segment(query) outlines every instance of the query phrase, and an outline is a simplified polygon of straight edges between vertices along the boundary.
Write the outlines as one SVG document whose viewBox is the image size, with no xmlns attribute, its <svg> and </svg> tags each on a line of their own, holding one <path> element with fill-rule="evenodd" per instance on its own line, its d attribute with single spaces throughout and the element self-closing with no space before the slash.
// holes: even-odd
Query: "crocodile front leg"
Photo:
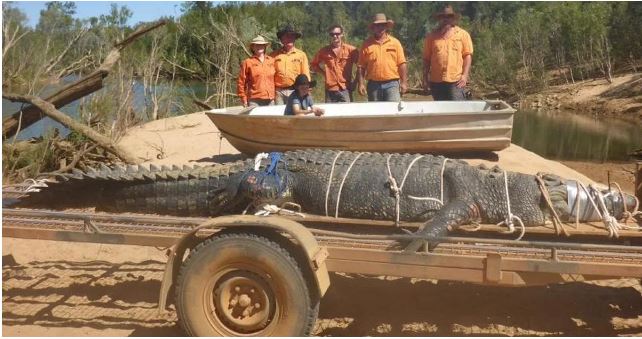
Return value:
<svg viewBox="0 0 642 339">
<path fill-rule="evenodd" d="M 414 234 L 424 237 L 424 239 L 413 240 L 406 248 L 405 251 L 410 252 L 416 252 L 427 240 L 428 250 L 431 251 L 440 243 L 435 239 L 445 236 L 448 232 L 449 228 L 469 223 L 480 218 L 479 208 L 475 202 L 462 199 L 455 199 L 440 209 L 435 216 Z"/>
</svg>

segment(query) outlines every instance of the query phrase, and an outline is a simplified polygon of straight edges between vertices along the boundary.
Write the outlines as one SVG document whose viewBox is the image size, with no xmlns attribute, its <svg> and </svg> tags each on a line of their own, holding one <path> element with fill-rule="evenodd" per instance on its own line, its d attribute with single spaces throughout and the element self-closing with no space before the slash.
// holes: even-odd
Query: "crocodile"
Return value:
<svg viewBox="0 0 642 339">
<path fill-rule="evenodd" d="M 579 211 L 589 211 L 578 216 L 579 221 L 600 220 L 590 208 L 590 200 L 605 207 L 617 219 L 636 208 L 637 199 L 629 194 L 604 190 L 600 193 L 580 190 L 576 182 L 550 174 L 538 176 L 504 171 L 498 167 L 470 166 L 464 161 L 429 155 L 368 153 L 328 150 L 301 150 L 282 153 L 271 170 L 273 175 L 266 174 L 266 163 L 256 170 L 254 159 L 204 166 L 143 166 L 135 165 L 97 168 L 60 175 L 39 192 L 29 194 L 19 204 L 32 206 L 43 205 L 54 208 L 82 207 L 93 206 L 100 211 L 150 213 L 181 216 L 211 216 L 240 213 L 250 207 L 297 203 L 305 213 L 338 217 L 382 220 L 424 222 L 421 233 L 427 237 L 440 237 L 446 235 L 449 228 L 472 223 L 498 223 L 506 220 L 509 212 L 527 226 L 541 225 L 557 216 L 562 221 L 574 221 Z M 573 206 L 576 197 L 579 205 Z"/>
</svg>

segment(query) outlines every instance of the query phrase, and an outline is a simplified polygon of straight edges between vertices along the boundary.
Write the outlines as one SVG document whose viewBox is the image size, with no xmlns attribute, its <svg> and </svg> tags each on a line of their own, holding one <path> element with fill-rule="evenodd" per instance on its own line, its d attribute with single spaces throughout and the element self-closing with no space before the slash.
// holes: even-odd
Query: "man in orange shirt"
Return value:
<svg viewBox="0 0 642 339">
<path fill-rule="evenodd" d="M 456 25 L 459 15 L 454 12 L 451 6 L 446 6 L 443 10 L 434 15 L 439 21 L 439 26 L 425 38 L 423 55 L 424 65 L 424 72 L 423 76 L 424 88 L 430 87 L 434 100 L 467 100 L 464 89 L 468 82 L 470 68 L 472 61 L 473 47 L 471 37 L 467 32 Z"/>
<path fill-rule="evenodd" d="M 273 58 L 265 54 L 268 43 L 263 37 L 259 35 L 250 42 L 250 48 L 253 52 L 253 56 L 244 60 L 241 65 L 237 86 L 238 95 L 243 106 L 246 107 L 251 104 L 261 106 L 274 104 L 275 94 L 275 88 L 274 79 L 275 71 Z"/>
<path fill-rule="evenodd" d="M 368 101 L 400 101 L 401 97 L 407 90 L 407 70 L 405 54 L 399 40 L 389 35 L 387 32 L 395 23 L 391 20 L 387 20 L 385 14 L 381 13 L 375 15 L 374 21 L 368 27 L 374 34 L 364 42 L 359 55 L 359 92 L 362 96 L 366 94 L 366 88 L 364 85 L 364 78 L 368 80 L 367 89 Z"/>
<path fill-rule="evenodd" d="M 302 51 L 294 47 L 295 40 L 301 37 L 301 33 L 295 31 L 289 23 L 277 32 L 277 36 L 284 47 L 270 54 L 275 60 L 275 67 L 276 73 L 274 78 L 276 90 L 276 104 L 285 104 L 293 90 L 291 87 L 299 74 L 305 74 L 310 79 L 310 73 L 307 55 Z"/>
<path fill-rule="evenodd" d="M 342 41 L 343 35 L 343 27 L 340 25 L 332 25 L 328 31 L 331 38 L 331 44 L 320 49 L 315 56 L 311 64 L 311 68 L 315 71 L 323 74 L 325 79 L 325 102 L 350 102 L 353 88 L 352 83 L 353 76 L 352 75 L 353 66 L 358 60 L 358 52 L 355 47 Z"/>
</svg>

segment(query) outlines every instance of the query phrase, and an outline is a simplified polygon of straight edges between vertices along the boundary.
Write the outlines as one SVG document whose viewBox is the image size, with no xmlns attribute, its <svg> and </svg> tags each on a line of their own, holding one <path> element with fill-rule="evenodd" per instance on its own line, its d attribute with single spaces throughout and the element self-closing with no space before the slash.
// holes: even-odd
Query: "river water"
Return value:
<svg viewBox="0 0 642 339">
<path fill-rule="evenodd" d="M 642 148 L 642 123 L 631 122 L 614 119 L 594 119 L 590 117 L 567 112 L 519 111 L 515 114 L 512 141 L 516 144 L 547 158 L 557 160 L 570 160 L 604 162 L 629 161 L 628 153 Z M 65 127 L 47 118 L 46 118 L 19 133 L 18 139 L 26 139 L 42 135 L 47 129 L 58 128 L 63 136 L 67 131 Z M 21 105 L 2 100 L 2 112 L 3 118 L 18 110 Z M 60 110 L 73 116 L 77 116 L 78 100 Z M 134 91 L 141 97 L 142 88 Z"/>
</svg>

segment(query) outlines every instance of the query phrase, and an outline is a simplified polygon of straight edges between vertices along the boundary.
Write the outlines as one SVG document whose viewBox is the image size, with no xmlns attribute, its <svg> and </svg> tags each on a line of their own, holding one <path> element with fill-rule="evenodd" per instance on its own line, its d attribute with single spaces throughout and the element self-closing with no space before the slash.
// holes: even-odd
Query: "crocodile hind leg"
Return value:
<svg viewBox="0 0 642 339">
<path fill-rule="evenodd" d="M 478 220 L 480 215 L 477 205 L 473 202 L 460 199 L 456 199 L 441 208 L 436 215 L 414 234 L 419 235 L 424 239 L 413 240 L 405 249 L 406 252 L 414 252 L 418 250 L 426 243 L 430 252 L 440 243 L 436 239 L 445 236 L 448 232 L 449 228 L 470 223 L 471 221 Z"/>
</svg>

